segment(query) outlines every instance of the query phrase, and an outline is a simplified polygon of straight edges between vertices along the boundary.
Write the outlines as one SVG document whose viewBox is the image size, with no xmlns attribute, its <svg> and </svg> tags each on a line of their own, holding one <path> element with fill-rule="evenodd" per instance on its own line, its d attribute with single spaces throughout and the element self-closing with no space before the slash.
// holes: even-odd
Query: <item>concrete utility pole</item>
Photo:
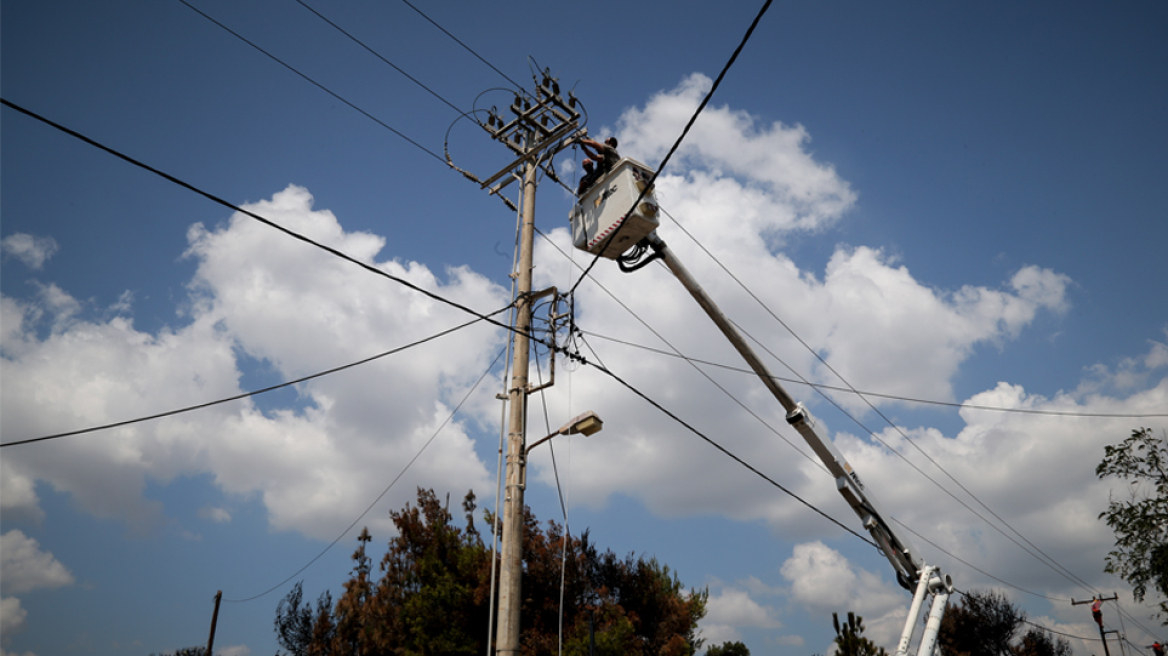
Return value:
<svg viewBox="0 0 1168 656">
<path fill-rule="evenodd" d="M 503 510 L 500 582 L 496 639 L 496 654 L 518 654 L 520 643 L 521 582 L 524 532 L 524 500 L 526 453 L 526 421 L 527 397 L 531 390 L 528 380 L 533 301 L 532 286 L 534 223 L 537 177 L 541 164 L 565 146 L 568 138 L 574 136 L 579 126 L 580 115 L 570 94 L 567 103 L 560 96 L 558 83 L 545 73 L 542 84 L 537 84 L 535 95 L 517 94 L 510 108 L 515 117 L 506 121 L 492 110 L 484 127 L 494 139 L 505 144 L 518 158 L 482 183 L 482 188 L 496 194 L 518 176 L 517 169 L 522 168 L 522 217 L 518 269 L 512 374 L 507 394 L 509 405 L 509 426 L 506 450 L 505 495 Z"/>
<path fill-rule="evenodd" d="M 523 187 L 523 215 L 517 288 L 518 289 L 511 384 L 509 391 L 509 427 L 506 458 L 498 621 L 496 649 L 497 654 L 514 654 L 519 650 L 521 593 L 525 464 L 525 442 L 529 354 L 529 332 L 532 321 L 531 288 L 532 277 L 536 167 L 529 161 L 525 167 Z"/>
</svg>

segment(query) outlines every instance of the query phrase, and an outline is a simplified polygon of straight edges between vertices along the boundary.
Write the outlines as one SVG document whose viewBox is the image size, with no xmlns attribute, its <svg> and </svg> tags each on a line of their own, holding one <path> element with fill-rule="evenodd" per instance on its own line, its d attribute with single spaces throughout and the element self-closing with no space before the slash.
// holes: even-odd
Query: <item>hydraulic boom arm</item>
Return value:
<svg viewBox="0 0 1168 656">
<path fill-rule="evenodd" d="M 785 409 L 787 422 L 797 430 L 835 478 L 837 489 L 859 517 L 863 525 L 895 570 L 898 582 L 904 587 L 915 592 L 913 604 L 897 652 L 898 656 L 907 654 L 915 626 L 925 598 L 929 593 L 934 595 L 930 617 L 921 641 L 918 656 L 933 656 L 937 633 L 947 600 L 952 591 L 951 581 L 936 568 L 926 565 L 908 539 L 885 520 L 871 492 L 867 490 L 858 475 L 830 441 L 821 437 L 815 430 L 815 421 L 802 403 L 796 402 L 770 373 L 738 331 L 654 231 L 646 238 L 657 255 L 710 317 Z"/>
</svg>

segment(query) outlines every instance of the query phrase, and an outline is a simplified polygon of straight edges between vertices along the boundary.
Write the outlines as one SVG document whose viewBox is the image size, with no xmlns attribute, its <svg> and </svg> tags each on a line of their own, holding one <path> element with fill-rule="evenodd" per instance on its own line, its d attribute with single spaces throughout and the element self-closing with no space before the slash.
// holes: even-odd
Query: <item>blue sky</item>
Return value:
<svg viewBox="0 0 1168 656">
<path fill-rule="evenodd" d="M 1050 411 L 1161 417 L 1065 417 L 873 400 L 924 451 L 1018 531 L 1086 583 L 1072 583 L 1022 551 L 805 387 L 792 386 L 893 515 L 958 557 L 1014 585 L 1059 600 L 1120 591 L 1129 638 L 1146 645 L 1156 624 L 1101 567 L 1112 537 L 1097 519 L 1111 489 L 1092 474 L 1104 447 L 1141 426 L 1168 428 L 1168 312 L 1165 308 L 1168 179 L 1168 9 L 1158 3 L 901 4 L 775 3 L 658 184 L 661 205 L 718 259 L 714 262 L 668 219 L 659 232 L 736 322 L 808 378 L 839 382 L 718 265 L 723 263 L 856 388 L 920 399 Z M 205 642 L 214 592 L 240 600 L 272 588 L 312 559 L 379 495 L 487 370 L 504 343 L 502 331 L 477 327 L 400 355 L 275 394 L 183 416 L 1 451 L 4 654 L 146 654 Z M 269 385 L 388 350 L 463 322 L 466 317 L 279 234 L 7 108 L 1 109 L 2 439 L 6 442 L 145 415 Z M 507 304 L 515 215 L 443 164 L 175 0 L 154 3 L 5 1 L 1 7 L 2 97 L 211 192 L 484 312 Z M 859 611 L 880 643 L 892 648 L 909 601 L 880 555 L 763 482 L 595 372 L 561 367 L 546 400 L 552 429 L 586 408 L 606 418 L 602 434 L 555 444 L 572 524 L 619 553 L 653 554 L 712 597 L 703 633 L 712 642 L 742 639 L 755 654 L 802 655 L 828 652 L 831 612 Z M 549 69 L 585 103 L 592 135 L 618 134 L 623 152 L 655 167 L 755 16 L 756 3 L 416 3 L 428 15 L 517 82 L 530 84 L 532 67 Z M 638 315 L 634 318 L 591 280 L 580 285 L 576 311 L 589 343 L 611 369 L 804 498 L 856 529 L 860 527 L 829 479 L 687 364 L 605 338 L 668 349 L 640 320 L 688 356 L 738 366 L 740 361 L 678 285 L 656 266 L 628 276 L 602 261 L 592 277 Z M 480 174 L 492 174 L 509 156 L 456 112 L 291 0 L 190 3 L 418 144 Z M 309 4 L 461 109 L 510 104 L 507 81 L 403 3 L 357 1 Z M 386 517 L 421 485 L 458 498 L 473 486 L 483 507 L 492 506 L 501 372 L 497 367 L 365 520 L 383 549 L 392 529 Z M 573 284 L 566 219 L 572 199 L 547 183 L 537 193 L 537 286 Z M 235 656 L 275 651 L 271 620 L 290 583 L 257 600 L 222 605 L 216 651 Z M 712 367 L 706 371 L 777 432 L 801 448 L 774 401 L 750 377 Z M 977 504 L 854 396 L 835 395 L 837 402 L 965 503 Z M 1084 609 L 1004 588 L 1036 621 L 1073 635 L 1094 634 Z M 356 529 L 295 579 L 313 596 L 346 580 Z M 527 500 L 543 519 L 560 517 L 548 452 L 534 457 Z M 923 543 L 920 548 L 965 590 L 999 585 Z M 567 181 L 577 173 L 568 151 L 556 163 Z M 532 434 L 544 427 L 543 407 L 533 403 Z"/>
</svg>

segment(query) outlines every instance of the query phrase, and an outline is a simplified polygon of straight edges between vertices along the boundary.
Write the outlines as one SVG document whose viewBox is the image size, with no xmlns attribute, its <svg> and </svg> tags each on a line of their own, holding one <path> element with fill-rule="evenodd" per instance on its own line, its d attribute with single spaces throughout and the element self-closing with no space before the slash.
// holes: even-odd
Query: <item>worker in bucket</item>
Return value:
<svg viewBox="0 0 1168 656">
<path fill-rule="evenodd" d="M 597 167 L 592 159 L 585 159 L 582 164 L 585 173 L 580 180 L 577 191 L 577 195 L 581 196 L 587 192 L 587 190 L 593 186 L 602 173 L 601 169 Z"/>
<path fill-rule="evenodd" d="M 594 140 L 585 138 L 580 139 L 579 143 L 587 156 L 600 164 L 599 169 L 602 175 L 612 170 L 621 159 L 617 151 L 618 140 L 614 137 L 608 137 L 603 144 Z"/>
</svg>

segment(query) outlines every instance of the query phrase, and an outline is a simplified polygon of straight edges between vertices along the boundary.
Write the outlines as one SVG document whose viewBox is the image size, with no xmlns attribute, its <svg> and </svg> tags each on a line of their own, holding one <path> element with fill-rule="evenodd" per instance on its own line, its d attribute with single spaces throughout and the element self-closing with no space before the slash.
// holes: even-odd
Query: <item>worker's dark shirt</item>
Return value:
<svg viewBox="0 0 1168 656">
<path fill-rule="evenodd" d="M 601 167 L 604 173 L 611 171 L 616 166 L 620 159 L 620 157 L 616 149 L 605 144 L 602 152 L 603 160 L 601 163 Z"/>
<path fill-rule="evenodd" d="M 597 167 L 592 171 L 587 173 L 582 177 L 578 186 L 577 194 L 582 195 L 587 192 L 588 189 L 592 187 L 599 178 L 603 171 L 602 167 Z"/>
</svg>

